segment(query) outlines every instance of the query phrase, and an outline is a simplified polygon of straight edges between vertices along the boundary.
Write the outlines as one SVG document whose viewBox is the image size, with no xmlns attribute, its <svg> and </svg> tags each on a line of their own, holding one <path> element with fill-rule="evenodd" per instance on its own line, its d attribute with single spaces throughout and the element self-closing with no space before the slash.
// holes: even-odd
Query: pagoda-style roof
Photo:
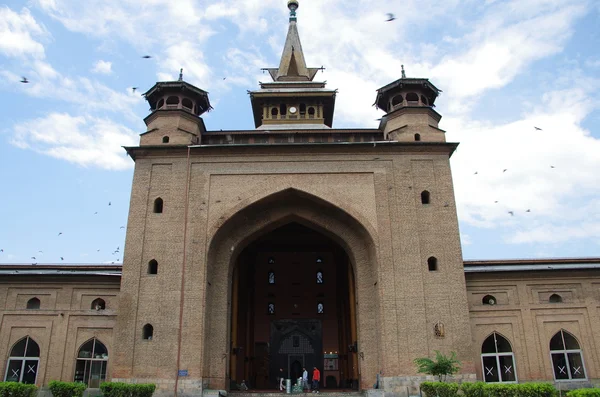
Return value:
<svg viewBox="0 0 600 397">
<path fill-rule="evenodd" d="M 375 103 L 377 108 L 385 110 L 387 109 L 387 103 L 391 91 L 395 91 L 396 88 L 409 89 L 412 87 L 416 88 L 419 87 L 423 91 L 429 102 L 430 106 L 433 106 L 435 100 L 442 91 L 439 89 L 426 78 L 411 78 L 403 77 L 382 87 L 377 90 L 377 97 Z"/>
<path fill-rule="evenodd" d="M 201 89 L 193 85 L 181 80 L 177 81 L 172 81 L 158 82 L 145 93 L 143 95 L 153 108 L 152 104 L 155 104 L 159 98 L 165 94 L 165 92 L 184 93 L 199 104 L 202 107 L 203 111 L 208 111 L 212 109 L 209 101 L 208 92 Z"/>
</svg>

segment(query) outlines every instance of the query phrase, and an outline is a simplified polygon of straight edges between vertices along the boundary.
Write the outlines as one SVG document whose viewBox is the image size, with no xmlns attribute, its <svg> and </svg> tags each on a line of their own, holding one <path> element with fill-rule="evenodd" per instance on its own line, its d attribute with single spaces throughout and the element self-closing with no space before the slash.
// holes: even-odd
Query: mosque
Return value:
<svg viewBox="0 0 600 397">
<path fill-rule="evenodd" d="M 270 80 L 249 93 L 255 127 L 245 130 L 207 129 L 201 115 L 212 109 L 207 92 L 182 80 L 157 83 L 144 94 L 151 107 L 138 146 L 125 148 L 135 165 L 123 265 L 0 265 L 0 372 L 6 380 L 47 385 L 50 380 L 81 381 L 93 389 L 105 380 L 156 383 L 158 396 L 193 396 L 235 393 L 242 379 L 251 391 L 275 390 L 280 367 L 294 380 L 304 368 L 320 368 L 322 390 L 385 396 L 416 396 L 424 376 L 417 373 L 413 359 L 454 351 L 463 365 L 454 380 L 496 382 L 552 381 L 566 389 L 600 383 L 600 258 L 463 261 L 449 158 L 459 143 L 447 142 L 434 104 L 441 90 L 426 78 L 401 77 L 377 90 L 374 103 L 384 114 L 378 128 L 333 128 L 336 91 L 317 79 L 319 68 L 307 67 L 297 26 L 298 0 L 289 0 L 289 27 L 279 66 L 267 69 Z"/>
</svg>

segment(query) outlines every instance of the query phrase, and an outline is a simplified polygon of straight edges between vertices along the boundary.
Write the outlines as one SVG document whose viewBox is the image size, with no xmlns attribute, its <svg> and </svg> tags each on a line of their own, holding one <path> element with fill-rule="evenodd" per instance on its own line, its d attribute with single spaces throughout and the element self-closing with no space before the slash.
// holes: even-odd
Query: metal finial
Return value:
<svg viewBox="0 0 600 397">
<path fill-rule="evenodd" d="M 178 81 L 183 81 L 183 67 L 182 69 L 181 67 L 179 76 Z"/>
<path fill-rule="evenodd" d="M 404 65 L 401 65 L 401 76 L 402 78 L 406 78 L 406 74 L 404 69 Z"/>
<path fill-rule="evenodd" d="M 288 3 L 288 7 L 290 11 L 290 15 L 289 20 L 290 22 L 294 21 L 295 23 L 296 19 L 296 11 L 299 6 L 299 2 L 296 0 L 289 0 Z"/>
</svg>

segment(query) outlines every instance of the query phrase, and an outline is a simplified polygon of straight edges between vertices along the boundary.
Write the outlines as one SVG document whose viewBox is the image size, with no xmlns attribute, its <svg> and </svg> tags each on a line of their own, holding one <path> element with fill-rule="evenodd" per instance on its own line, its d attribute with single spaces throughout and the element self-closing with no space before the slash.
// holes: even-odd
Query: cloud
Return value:
<svg viewBox="0 0 600 397">
<path fill-rule="evenodd" d="M 106 169 L 117 170 L 131 168 L 134 164 L 126 155 L 121 146 L 135 146 L 138 142 L 138 134 L 122 125 L 107 119 L 88 116 L 75 116 L 65 113 L 51 113 L 46 116 L 17 124 L 13 127 L 14 133 L 11 143 L 20 148 L 33 150 L 39 153 L 84 166 L 94 166 Z"/>
<path fill-rule="evenodd" d="M 112 72 L 112 62 L 109 61 L 99 60 L 94 64 L 94 66 L 91 70 L 91 72 L 101 74 L 111 74 Z"/>
<path fill-rule="evenodd" d="M 0 53 L 8 57 L 20 57 L 31 56 L 39 59 L 43 59 L 45 55 L 44 46 L 37 40 L 50 38 L 49 34 L 43 25 L 37 23 L 27 8 L 23 8 L 19 14 L 6 6 L 0 6 Z"/>
<path fill-rule="evenodd" d="M 502 228 L 507 231 L 505 240 L 510 243 L 547 242 L 552 231 L 562 231 L 571 238 L 593 238 L 600 224 L 600 207 L 594 197 L 600 196 L 600 176 L 596 171 L 600 166 L 600 141 L 580 125 L 593 108 L 594 101 L 582 87 L 573 89 L 553 91 L 543 95 L 541 104 L 523 119 L 497 125 L 487 122 L 477 122 L 461 116 L 446 118 L 447 139 L 462 142 L 452 159 L 452 163 L 459 218 L 465 224 L 481 228 Z M 555 235 L 553 241 L 564 241 L 562 235 Z M 588 226 L 574 232 L 580 223 Z M 542 130 L 536 130 L 533 126 L 539 126 Z"/>
</svg>

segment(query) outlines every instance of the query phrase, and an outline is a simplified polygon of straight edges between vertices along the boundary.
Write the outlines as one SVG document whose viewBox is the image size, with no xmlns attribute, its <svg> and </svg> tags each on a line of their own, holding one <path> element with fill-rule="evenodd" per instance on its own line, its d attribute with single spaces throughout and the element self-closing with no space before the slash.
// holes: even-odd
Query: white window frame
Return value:
<svg viewBox="0 0 600 397">
<path fill-rule="evenodd" d="M 509 340 L 505 338 L 509 344 L 511 348 L 511 352 L 498 352 L 497 341 L 496 335 L 499 333 L 494 332 L 490 336 L 494 336 L 494 342 L 496 353 L 481 353 L 482 376 L 485 383 L 518 383 L 518 376 L 515 356 L 512 350 L 512 346 Z M 483 359 L 485 357 L 495 357 L 498 371 L 499 379 L 501 379 L 497 382 L 487 382 L 485 379 L 486 370 Z M 511 357 L 513 364 L 515 381 L 507 381 L 503 380 L 502 369 L 500 363 L 500 357 Z M 484 339 L 484 343 L 489 337 L 489 336 Z"/>
<path fill-rule="evenodd" d="M 39 357 L 25 357 L 9 356 L 9 357 L 6 363 L 6 369 L 5 374 L 4 381 L 7 381 L 7 378 L 10 365 L 10 361 L 15 360 L 22 360 L 21 367 L 18 383 L 22 383 L 26 361 L 36 361 L 37 363 L 34 385 L 37 384 L 37 378 L 39 371 Z M 26 356 L 29 342 L 30 338 L 28 335 L 26 338 L 26 343 L 24 353 Z M 13 347 L 18 343 L 23 339 L 20 339 Z M 11 354 L 13 349 L 11 347 Z M 36 344 L 38 343 L 34 341 Z"/>
<path fill-rule="evenodd" d="M 89 340 L 82 344 L 77 353 L 73 376 L 75 382 L 78 361 L 84 361 L 89 362 L 90 368 L 87 381 L 84 378 L 84 382 L 88 388 L 92 388 L 89 386 L 92 373 L 91 368 L 93 362 L 104 362 L 106 363 L 105 367 L 106 371 L 104 375 L 105 382 L 107 377 L 108 371 L 108 361 L 110 356 L 108 354 L 108 349 L 104 343 L 98 340 L 95 336 L 93 339 L 93 344 L 90 358 L 85 358 L 79 357 L 81 350 L 85 344 L 89 342 Z M 103 345 L 107 352 L 107 358 L 95 358 L 96 344 L 97 342 Z M 84 377 L 85 375 L 85 369 L 84 371 Z"/>
<path fill-rule="evenodd" d="M 588 381 L 587 372 L 584 357 L 582 352 L 581 345 L 575 336 L 567 331 L 561 329 L 560 332 L 564 348 L 566 345 L 564 338 L 564 332 L 568 333 L 575 339 L 580 349 L 550 350 L 550 362 L 552 369 L 553 377 L 556 382 L 575 382 Z M 581 359 L 583 369 L 585 377 L 583 378 L 572 378 L 572 376 L 568 356 L 569 353 L 578 353 Z M 565 359 L 567 369 L 568 379 L 557 379 L 554 367 L 554 364 L 552 356 L 554 354 L 558 354 L 562 353 Z M 557 334 L 555 333 L 551 339 Z"/>
</svg>

